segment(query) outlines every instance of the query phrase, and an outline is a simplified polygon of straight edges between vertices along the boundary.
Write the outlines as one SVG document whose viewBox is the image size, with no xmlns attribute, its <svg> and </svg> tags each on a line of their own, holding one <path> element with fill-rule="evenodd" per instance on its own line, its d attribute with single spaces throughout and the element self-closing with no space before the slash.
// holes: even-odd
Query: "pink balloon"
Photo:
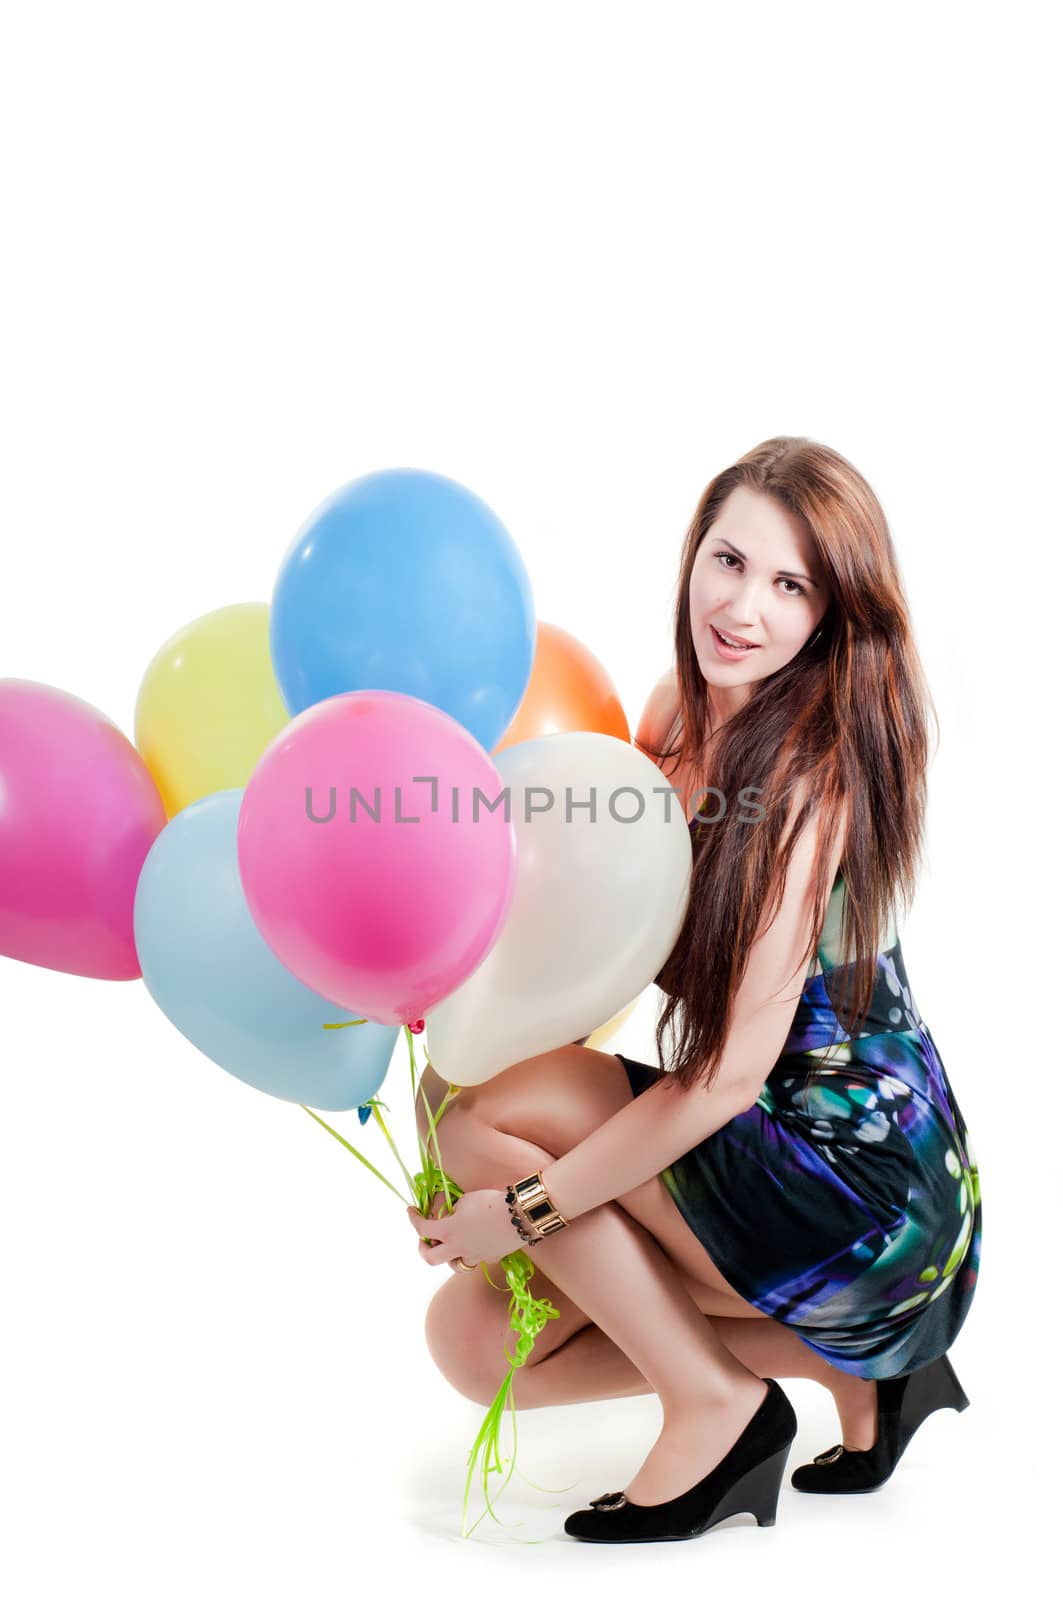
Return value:
<svg viewBox="0 0 1063 1600">
<path fill-rule="evenodd" d="M 460 723 L 425 701 L 394 691 L 361 690 L 326 698 L 297 715 L 264 751 L 245 789 L 237 830 L 238 866 L 251 915 L 270 948 L 292 973 L 315 992 L 369 1020 L 394 1025 L 412 1024 L 459 986 L 484 959 L 503 927 L 515 882 L 516 840 L 505 809 L 488 810 L 503 790 L 502 779 L 486 751 Z M 474 819 L 474 794 L 483 796 Z"/>
<path fill-rule="evenodd" d="M 149 849 L 167 820 L 164 804 L 141 756 L 119 728 L 94 706 L 58 688 L 28 680 L 0 679 L 0 954 L 40 966 L 87 977 L 126 980 L 142 976 L 134 942 L 133 909 L 138 878 Z"/>
</svg>

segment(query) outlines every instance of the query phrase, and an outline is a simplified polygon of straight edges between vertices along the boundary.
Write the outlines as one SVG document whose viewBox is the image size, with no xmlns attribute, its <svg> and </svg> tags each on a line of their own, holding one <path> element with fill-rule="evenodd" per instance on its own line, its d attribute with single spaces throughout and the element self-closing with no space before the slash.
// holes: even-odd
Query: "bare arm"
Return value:
<svg viewBox="0 0 1063 1600">
<path fill-rule="evenodd" d="M 736 1116 L 753 1105 L 782 1050 L 802 993 L 805 965 L 801 958 L 812 930 L 815 861 L 820 848 L 817 814 L 813 815 L 795 843 L 780 908 L 773 922 L 759 932 L 740 988 L 717 1077 L 709 1089 L 698 1086 L 685 1090 L 667 1080 L 657 1083 L 620 1110 L 565 1155 L 549 1164 L 548 1190 L 556 1207 L 568 1221 L 641 1185 Z M 831 881 L 835 874 L 843 851 L 844 827 L 830 846 Z"/>
</svg>

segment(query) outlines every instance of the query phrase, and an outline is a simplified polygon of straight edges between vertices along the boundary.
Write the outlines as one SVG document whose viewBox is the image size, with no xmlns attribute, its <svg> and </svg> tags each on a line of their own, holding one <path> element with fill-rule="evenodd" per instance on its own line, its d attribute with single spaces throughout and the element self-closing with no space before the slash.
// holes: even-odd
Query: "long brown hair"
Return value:
<svg viewBox="0 0 1063 1600">
<path fill-rule="evenodd" d="M 680 702 L 677 742 L 650 754 L 687 761 L 701 783 L 710 780 L 726 800 L 719 819 L 696 826 L 690 903 L 681 935 L 666 965 L 668 1001 L 657 1025 L 655 1045 L 663 1068 L 665 1032 L 671 1032 L 672 1077 L 685 1088 L 710 1084 L 718 1073 L 733 1008 L 762 916 L 773 917 L 780 905 L 793 845 L 805 823 L 816 812 L 820 839 L 833 840 L 848 810 L 841 866 L 847 892 L 841 927 L 842 961 L 826 980 L 834 1011 L 850 1037 L 861 1029 L 871 1003 L 880 933 L 901 900 L 910 907 L 923 847 L 929 714 L 937 721 L 913 640 L 893 542 L 881 505 L 865 479 L 837 452 L 804 437 L 775 437 L 756 447 L 708 483 L 685 537 L 675 608 L 675 642 Z M 806 528 L 829 583 L 830 601 L 819 630 L 784 667 L 754 684 L 747 703 L 715 730 L 690 628 L 689 580 L 697 551 L 733 489 L 741 485 L 771 496 Z M 822 849 L 816 869 L 814 923 L 805 961 L 816 948 L 831 890 L 828 849 Z M 763 815 L 755 822 L 735 801 L 742 790 L 755 789 Z"/>
</svg>

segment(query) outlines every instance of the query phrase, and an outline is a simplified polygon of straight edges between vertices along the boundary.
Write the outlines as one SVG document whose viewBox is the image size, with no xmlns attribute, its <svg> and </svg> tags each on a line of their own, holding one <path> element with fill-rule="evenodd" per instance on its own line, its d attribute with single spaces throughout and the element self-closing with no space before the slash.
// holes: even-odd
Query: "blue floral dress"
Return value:
<svg viewBox="0 0 1063 1600">
<path fill-rule="evenodd" d="M 793 1329 L 804 1343 L 838 1368 L 871 1379 L 914 1372 L 950 1348 L 969 1310 L 977 1278 L 981 1240 L 981 1208 L 978 1170 L 967 1131 L 930 1032 L 916 1009 L 892 918 L 878 957 L 872 1006 L 862 1032 L 852 1038 L 840 1027 L 824 979 L 837 966 L 845 886 L 839 871 L 788 1038 L 755 1104 L 665 1169 L 661 1181 L 727 1281 L 750 1303 Z M 658 1068 L 620 1056 L 636 1095 L 662 1076 Z"/>
</svg>

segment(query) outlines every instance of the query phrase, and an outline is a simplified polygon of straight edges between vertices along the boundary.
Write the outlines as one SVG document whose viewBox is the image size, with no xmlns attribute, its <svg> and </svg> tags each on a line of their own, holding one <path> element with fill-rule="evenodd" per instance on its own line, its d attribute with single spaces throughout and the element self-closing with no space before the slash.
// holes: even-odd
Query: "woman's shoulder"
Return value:
<svg viewBox="0 0 1063 1600">
<path fill-rule="evenodd" d="M 674 664 L 657 681 L 650 693 L 637 726 L 634 743 L 653 759 L 653 752 L 667 748 L 674 730 L 681 704 L 677 672 Z"/>
</svg>

